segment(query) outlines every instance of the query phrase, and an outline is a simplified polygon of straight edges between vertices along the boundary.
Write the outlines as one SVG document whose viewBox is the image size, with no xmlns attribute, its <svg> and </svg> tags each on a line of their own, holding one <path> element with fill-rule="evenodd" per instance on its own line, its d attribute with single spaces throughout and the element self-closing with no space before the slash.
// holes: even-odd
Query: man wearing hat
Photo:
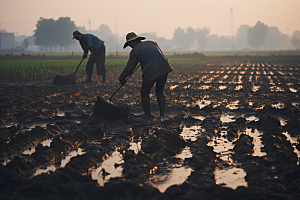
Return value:
<svg viewBox="0 0 300 200">
<path fill-rule="evenodd" d="M 149 93 L 155 82 L 156 84 L 156 96 L 160 111 L 160 115 L 162 118 L 165 114 L 166 98 L 163 91 L 164 89 L 168 74 L 172 69 L 167 59 L 155 41 L 141 41 L 146 39 L 145 37 L 139 36 L 133 32 L 126 34 L 126 42 L 123 47 L 125 49 L 128 45 L 132 48 L 128 62 L 123 71 L 119 77 L 119 81 L 123 86 L 126 82 L 126 77 L 131 74 L 132 74 L 139 61 L 141 65 L 142 75 L 142 84 L 140 92 L 141 94 L 141 100 L 144 112 L 147 117 L 151 117 L 151 109 Z"/>
<path fill-rule="evenodd" d="M 105 58 L 106 48 L 104 44 L 104 41 L 95 36 L 91 34 L 82 34 L 77 30 L 73 32 L 73 40 L 74 38 L 78 40 L 84 52 L 83 56 L 84 60 L 88 54 L 88 50 L 91 53 L 86 66 L 87 79 L 86 81 L 87 83 L 91 83 L 91 78 L 93 71 L 93 67 L 96 62 L 97 71 L 97 75 L 102 75 L 103 79 L 102 80 L 103 84 L 105 81 Z"/>
</svg>

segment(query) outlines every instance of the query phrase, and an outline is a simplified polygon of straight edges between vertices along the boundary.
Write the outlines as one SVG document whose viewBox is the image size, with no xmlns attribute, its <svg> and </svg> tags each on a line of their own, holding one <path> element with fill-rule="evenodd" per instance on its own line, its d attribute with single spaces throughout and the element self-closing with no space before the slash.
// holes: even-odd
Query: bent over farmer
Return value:
<svg viewBox="0 0 300 200">
<path fill-rule="evenodd" d="M 105 81 L 105 60 L 106 46 L 104 45 L 104 41 L 98 38 L 98 37 L 91 34 L 82 34 L 77 30 L 73 32 L 73 40 L 74 38 L 78 40 L 84 52 L 83 57 L 84 60 L 87 56 L 89 51 L 91 53 L 86 66 L 87 79 L 86 82 L 88 83 L 92 83 L 91 78 L 93 71 L 93 67 L 96 62 L 97 71 L 97 75 L 102 75 L 103 79 L 102 80 L 103 84 Z"/>
<path fill-rule="evenodd" d="M 139 36 L 133 32 L 126 34 L 126 42 L 123 47 L 125 49 L 128 45 L 132 48 L 129 59 L 126 66 L 123 71 L 119 77 L 119 81 L 123 86 L 126 82 L 126 77 L 131 74 L 132 74 L 139 61 L 141 65 L 142 75 L 142 84 L 140 92 L 141 96 L 141 101 L 143 108 L 146 117 L 151 117 L 151 109 L 149 93 L 155 82 L 156 84 L 156 96 L 160 111 L 160 115 L 162 118 L 165 114 L 166 102 L 166 98 L 163 91 L 164 89 L 168 74 L 172 69 L 167 59 L 155 41 L 141 41 L 146 39 L 145 37 Z"/>
</svg>

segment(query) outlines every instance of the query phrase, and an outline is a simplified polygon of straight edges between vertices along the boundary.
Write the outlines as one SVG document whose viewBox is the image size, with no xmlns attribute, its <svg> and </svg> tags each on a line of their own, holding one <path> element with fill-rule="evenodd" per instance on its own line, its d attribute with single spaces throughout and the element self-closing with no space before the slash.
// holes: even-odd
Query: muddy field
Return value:
<svg viewBox="0 0 300 200">
<path fill-rule="evenodd" d="M 206 59 L 200 64 L 187 63 L 183 64 L 173 64 L 174 72 L 170 73 L 165 92 L 168 104 L 166 117 L 160 119 L 154 92 L 152 90 L 152 109 L 155 119 L 144 119 L 139 94 L 141 79 L 138 71 L 112 100 L 116 104 L 131 104 L 129 119 L 113 121 L 100 119 L 93 117 L 93 107 L 98 96 L 109 96 L 119 84 L 117 80 L 120 71 L 108 71 L 107 82 L 103 85 L 101 77 L 93 77 L 93 84 L 83 84 L 85 76 L 77 77 L 78 84 L 67 86 L 54 86 L 51 81 L 1 82 L 0 93 L 1 116 L 0 143 L 0 199 L 119 199 L 162 199 L 166 200 L 181 199 L 300 199 L 300 169 L 299 165 L 300 135 L 299 105 L 300 79 L 300 64 L 296 62 L 281 62 L 268 60 L 264 62 L 241 62 L 233 59 Z"/>
</svg>

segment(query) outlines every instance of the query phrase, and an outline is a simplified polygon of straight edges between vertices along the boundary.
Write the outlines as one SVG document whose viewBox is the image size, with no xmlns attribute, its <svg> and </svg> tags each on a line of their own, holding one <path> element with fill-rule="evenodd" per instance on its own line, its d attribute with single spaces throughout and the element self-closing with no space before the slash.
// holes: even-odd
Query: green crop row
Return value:
<svg viewBox="0 0 300 200">
<path fill-rule="evenodd" d="M 73 74 L 80 61 L 76 60 L 0 60 L 0 80 L 9 80 L 13 79 L 18 80 L 32 80 L 53 78 L 56 74 L 63 75 L 68 75 Z M 106 59 L 106 68 L 122 69 L 126 65 L 127 59 Z M 84 60 L 78 69 L 77 73 L 85 72 L 85 67 L 88 60 Z"/>
</svg>

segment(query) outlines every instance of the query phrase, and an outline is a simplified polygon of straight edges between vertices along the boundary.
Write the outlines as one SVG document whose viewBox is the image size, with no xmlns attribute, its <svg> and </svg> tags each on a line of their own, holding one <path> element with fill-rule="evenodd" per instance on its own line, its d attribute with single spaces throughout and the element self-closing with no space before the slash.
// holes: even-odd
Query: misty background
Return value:
<svg viewBox="0 0 300 200">
<path fill-rule="evenodd" d="M 205 26 L 198 28 L 189 27 L 185 29 L 180 27 L 176 28 L 173 32 L 173 38 L 169 39 L 162 37 L 158 37 L 155 31 L 142 33 L 136 32 L 139 35 L 146 37 L 147 40 L 153 40 L 157 42 L 163 51 L 175 51 L 179 52 L 190 51 L 196 51 L 200 52 L 209 51 L 265 50 L 300 50 L 300 30 L 294 31 L 291 36 L 283 33 L 275 26 L 269 26 L 263 22 L 258 21 L 254 26 L 246 25 L 242 25 L 237 29 L 236 33 L 232 30 L 232 35 L 223 35 L 211 34 L 210 27 Z M 122 47 L 125 42 L 125 35 L 120 35 L 113 33 L 109 26 L 105 24 L 100 24 L 98 28 L 93 30 L 90 25 L 91 22 L 89 20 L 89 27 L 82 26 L 78 26 L 72 21 L 70 17 L 60 17 L 56 20 L 52 18 L 41 18 L 36 22 L 36 27 L 32 36 L 28 36 L 9 33 L 4 29 L 0 29 L 0 46 L 1 51 L 34 51 L 53 52 L 76 51 L 83 51 L 77 41 L 72 39 L 72 34 L 74 30 L 78 30 L 83 33 L 90 33 L 95 35 L 105 41 L 107 52 L 123 51 L 130 51 L 130 47 L 124 50 Z"/>
</svg>

